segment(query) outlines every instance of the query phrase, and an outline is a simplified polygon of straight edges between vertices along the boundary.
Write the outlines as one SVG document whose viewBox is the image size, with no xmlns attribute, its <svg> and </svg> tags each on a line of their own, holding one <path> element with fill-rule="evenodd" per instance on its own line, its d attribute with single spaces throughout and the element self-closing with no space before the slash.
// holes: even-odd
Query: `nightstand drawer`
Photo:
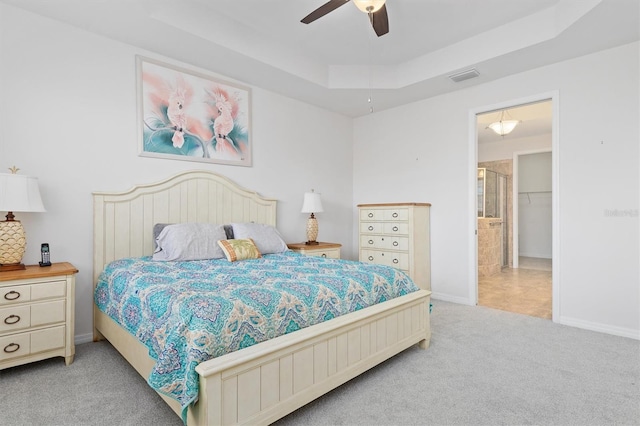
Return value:
<svg viewBox="0 0 640 426">
<path fill-rule="evenodd" d="M 4 287 L 0 289 L 0 306 L 5 305 L 27 302 L 31 300 L 31 286 L 27 285 L 19 286 Z"/>
<path fill-rule="evenodd" d="M 32 301 L 48 299 L 55 298 L 61 298 L 66 296 L 66 281 L 53 281 L 40 284 L 35 284 L 31 285 L 31 299 Z"/>
<path fill-rule="evenodd" d="M 341 244 L 324 242 L 318 242 L 318 244 L 312 244 L 308 245 L 304 243 L 292 243 L 288 244 L 288 249 L 306 256 L 313 256 L 318 257 L 339 259 L 341 256 Z"/>
<path fill-rule="evenodd" d="M 62 280 L 54 281 L 27 285 L 4 287 L 0 290 L 0 306 L 54 298 L 63 298 L 66 294 L 66 282 Z"/>
<path fill-rule="evenodd" d="M 340 257 L 340 250 L 339 248 L 337 249 L 322 250 L 314 251 L 307 251 L 305 254 L 309 256 L 314 256 L 326 258 L 332 258 L 339 259 Z"/>
<path fill-rule="evenodd" d="M 0 309 L 0 332 L 4 332 L 29 328 L 31 326 L 30 317 L 31 307 L 27 305 L 13 307 Z"/>
<path fill-rule="evenodd" d="M 18 357 L 25 356 L 30 354 L 30 333 L 25 333 L 23 334 L 18 334 L 4 337 L 0 337 L 0 361 Z"/>
<path fill-rule="evenodd" d="M 46 351 L 62 348 L 65 346 L 65 326 L 59 326 L 36 331 L 30 333 L 31 337 L 30 342 L 30 353 L 33 354 Z"/>
<path fill-rule="evenodd" d="M 0 332 L 24 329 L 34 327 L 57 323 L 65 321 L 65 300 L 57 300 L 55 301 L 4 308 L 0 309 Z"/>
<path fill-rule="evenodd" d="M 64 348 L 65 344 L 65 326 L 59 326 L 36 331 L 6 336 L 0 338 L 0 361 L 6 360 L 57 349 Z"/>
</svg>

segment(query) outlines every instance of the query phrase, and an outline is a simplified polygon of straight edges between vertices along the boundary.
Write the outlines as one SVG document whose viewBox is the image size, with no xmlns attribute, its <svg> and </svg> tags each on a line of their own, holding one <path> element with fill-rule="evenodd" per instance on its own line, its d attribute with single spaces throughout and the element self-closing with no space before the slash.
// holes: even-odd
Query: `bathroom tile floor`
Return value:
<svg viewBox="0 0 640 426">
<path fill-rule="evenodd" d="M 488 277 L 480 277 L 478 283 L 478 305 L 542 318 L 551 319 L 552 305 L 551 260 L 519 257 L 519 269 L 505 268 L 500 272 Z"/>
</svg>

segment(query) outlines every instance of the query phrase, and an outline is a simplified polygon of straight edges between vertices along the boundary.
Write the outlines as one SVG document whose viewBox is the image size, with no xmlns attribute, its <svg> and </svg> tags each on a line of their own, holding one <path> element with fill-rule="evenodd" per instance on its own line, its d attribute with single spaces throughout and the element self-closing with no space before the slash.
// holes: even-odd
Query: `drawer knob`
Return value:
<svg viewBox="0 0 640 426">
<path fill-rule="evenodd" d="M 397 232 L 398 231 L 398 227 L 396 226 L 395 226 L 392 228 L 394 232 Z"/>
<path fill-rule="evenodd" d="M 369 214 L 368 212 L 368 217 L 371 218 L 373 217 L 373 213 L 371 211 Z"/>
<path fill-rule="evenodd" d="M 17 323 L 21 320 L 20 316 L 11 314 L 13 315 L 10 315 L 4 319 L 4 323 L 8 325 L 12 325 Z"/>
<path fill-rule="evenodd" d="M 326 258 L 327 257 L 326 253 L 322 253 L 321 256 L 321 257 Z"/>
<path fill-rule="evenodd" d="M 396 212 L 395 211 L 392 215 L 393 218 L 397 218 L 398 217 L 398 213 Z"/>
<path fill-rule="evenodd" d="M 398 259 L 393 259 L 393 263 L 396 264 L 400 263 L 399 262 Z"/>
<path fill-rule="evenodd" d="M 393 241 L 393 246 L 397 247 L 398 245 L 398 241 Z"/>
<path fill-rule="evenodd" d="M 3 349 L 5 353 L 12 353 L 17 351 L 20 349 L 20 345 L 16 343 L 11 343 L 6 346 Z"/>
<path fill-rule="evenodd" d="M 15 291 L 12 290 L 5 294 L 4 297 L 7 300 L 15 300 L 19 298 L 20 298 L 21 294 L 19 292 Z"/>
<path fill-rule="evenodd" d="M 371 261 L 375 260 L 374 259 L 374 257 L 372 256 L 368 256 L 368 260 Z"/>
<path fill-rule="evenodd" d="M 373 243 L 374 245 L 374 241 L 370 239 L 369 241 L 368 239 L 368 243 L 372 245 Z"/>
<path fill-rule="evenodd" d="M 373 226 L 369 226 L 368 229 L 370 231 L 371 231 L 375 228 Z"/>
</svg>

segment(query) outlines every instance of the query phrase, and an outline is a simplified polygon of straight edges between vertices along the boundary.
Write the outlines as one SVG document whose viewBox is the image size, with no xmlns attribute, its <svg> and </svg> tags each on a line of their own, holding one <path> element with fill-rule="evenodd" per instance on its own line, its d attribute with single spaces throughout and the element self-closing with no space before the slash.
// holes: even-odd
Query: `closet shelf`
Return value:
<svg viewBox="0 0 640 426">
<path fill-rule="evenodd" d="M 547 193 L 549 194 L 553 192 L 549 190 L 547 191 L 526 191 L 520 192 L 517 194 L 527 195 L 529 205 L 530 203 L 531 205 L 531 199 L 530 194 L 542 194 Z"/>
</svg>

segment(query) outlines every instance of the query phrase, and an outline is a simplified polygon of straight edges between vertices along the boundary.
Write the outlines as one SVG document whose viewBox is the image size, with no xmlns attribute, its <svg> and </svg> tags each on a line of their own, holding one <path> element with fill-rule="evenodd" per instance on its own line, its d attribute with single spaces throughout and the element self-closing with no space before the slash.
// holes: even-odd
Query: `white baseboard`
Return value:
<svg viewBox="0 0 640 426">
<path fill-rule="evenodd" d="M 432 292 L 431 297 L 432 299 L 437 300 L 459 304 L 471 306 L 476 306 L 470 299 L 466 298 L 459 297 L 441 293 Z"/>
<path fill-rule="evenodd" d="M 88 334 L 76 335 L 75 334 L 74 342 L 77 346 L 77 344 L 88 343 L 93 341 L 93 334 L 91 333 L 86 333 Z"/>
<path fill-rule="evenodd" d="M 629 338 L 637 340 L 640 340 L 640 330 L 613 326 L 605 324 L 591 322 L 572 318 L 562 317 L 556 321 L 559 324 L 565 325 L 588 330 Z"/>
<path fill-rule="evenodd" d="M 521 250 L 519 253 L 519 257 L 527 257 L 545 259 L 552 259 L 552 255 L 550 254 L 530 253 L 523 253 Z"/>
</svg>

